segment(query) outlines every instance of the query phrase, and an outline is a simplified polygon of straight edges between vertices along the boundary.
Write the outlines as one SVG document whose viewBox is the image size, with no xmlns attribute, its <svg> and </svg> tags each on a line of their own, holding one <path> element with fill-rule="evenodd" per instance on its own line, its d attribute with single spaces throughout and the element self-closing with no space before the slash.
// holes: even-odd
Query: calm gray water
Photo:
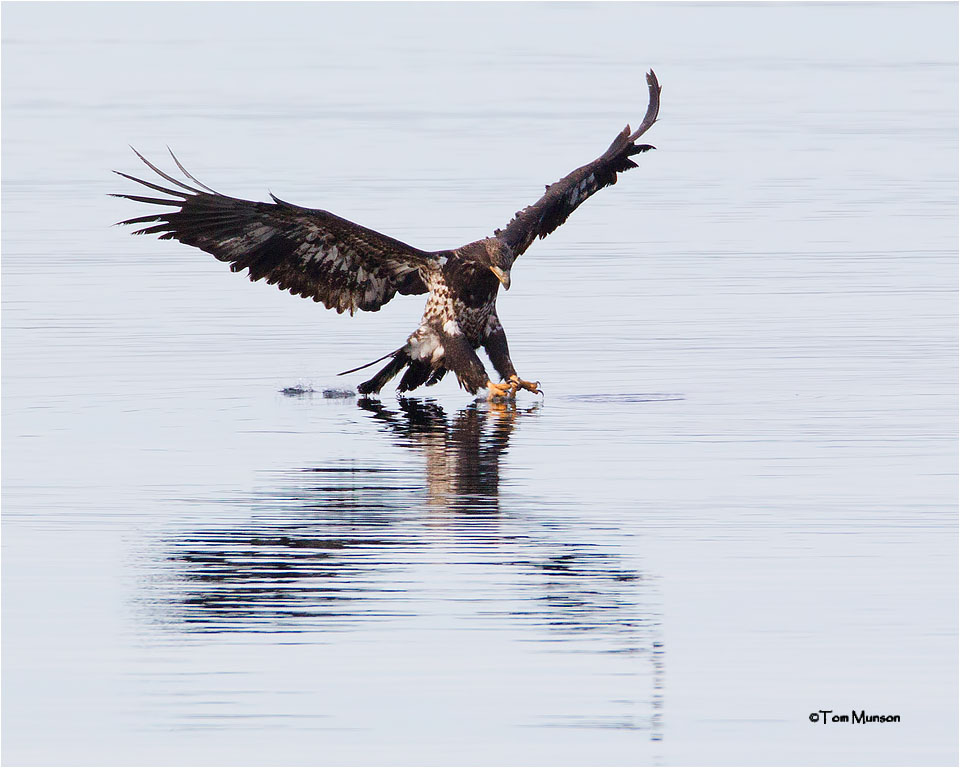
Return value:
<svg viewBox="0 0 960 768">
<path fill-rule="evenodd" d="M 3 5 L 3 760 L 7 765 L 596 764 L 957 764 L 957 261 L 958 75 L 957 5 L 525 5 L 7 4 Z M 521 375 L 543 382 L 544 400 L 522 393 L 514 410 L 473 402 L 449 380 L 408 400 L 325 398 L 322 389 L 359 383 L 334 374 L 396 348 L 418 320 L 422 298 L 399 298 L 378 313 L 348 318 L 239 277 L 200 251 L 111 228 L 143 207 L 106 196 L 132 187 L 109 170 L 141 171 L 128 143 L 161 161 L 168 143 L 199 178 L 227 194 L 320 206 L 424 248 L 450 247 L 486 235 L 644 114 L 646 67 L 663 82 L 662 119 L 647 136 L 659 148 L 521 259 L 499 307 Z M 858 710 L 902 718 L 886 724 L 811 724 L 810 712 Z"/>
</svg>

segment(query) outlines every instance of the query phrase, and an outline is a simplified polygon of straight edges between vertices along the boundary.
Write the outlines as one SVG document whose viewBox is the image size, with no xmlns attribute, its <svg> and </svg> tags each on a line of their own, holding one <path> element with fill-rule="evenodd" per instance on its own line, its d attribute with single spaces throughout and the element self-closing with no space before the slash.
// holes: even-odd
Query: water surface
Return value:
<svg viewBox="0 0 960 768">
<path fill-rule="evenodd" d="M 859 5 L 613 5 L 7 4 L 3 10 L 3 741 L 6 764 L 955 764 L 957 760 L 957 6 Z M 378 313 L 348 318 L 235 276 L 210 257 L 175 243 L 132 237 L 110 225 L 141 210 L 106 193 L 130 188 L 108 170 L 138 171 L 127 143 L 160 160 L 168 143 L 199 178 L 227 194 L 321 206 L 423 248 L 451 247 L 488 234 L 555 180 L 595 156 L 647 106 L 642 72 L 653 66 L 664 84 L 662 118 L 647 136 L 658 149 L 521 258 L 499 308 L 519 371 L 546 390 L 503 409 L 474 402 L 450 381 L 402 400 L 323 396 L 363 379 L 333 375 L 394 349 L 418 321 L 422 298 L 399 298 Z M 894 725 L 814 726 L 810 712 L 858 710 L 902 716 Z"/>
</svg>

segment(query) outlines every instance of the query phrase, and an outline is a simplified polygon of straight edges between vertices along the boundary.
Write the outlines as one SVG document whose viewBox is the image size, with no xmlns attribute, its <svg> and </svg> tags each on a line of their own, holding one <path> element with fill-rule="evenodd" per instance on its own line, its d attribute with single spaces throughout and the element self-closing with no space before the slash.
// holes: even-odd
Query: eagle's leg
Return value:
<svg viewBox="0 0 960 768">
<path fill-rule="evenodd" d="M 521 388 L 537 394 L 543 394 L 539 382 L 531 382 L 520 379 L 511 361 L 505 333 L 496 316 L 492 314 L 487 324 L 487 331 L 483 340 L 484 347 L 493 365 L 504 381 L 504 386 L 510 387 L 511 391 L 510 398 Z"/>
<path fill-rule="evenodd" d="M 443 365 L 457 376 L 458 381 L 463 388 L 472 394 L 483 388 L 487 388 L 491 396 L 513 396 L 494 391 L 494 388 L 509 390 L 509 385 L 497 385 L 490 381 L 482 362 L 464 335 L 460 332 L 451 334 L 445 332 L 442 337 L 443 351 Z"/>
</svg>

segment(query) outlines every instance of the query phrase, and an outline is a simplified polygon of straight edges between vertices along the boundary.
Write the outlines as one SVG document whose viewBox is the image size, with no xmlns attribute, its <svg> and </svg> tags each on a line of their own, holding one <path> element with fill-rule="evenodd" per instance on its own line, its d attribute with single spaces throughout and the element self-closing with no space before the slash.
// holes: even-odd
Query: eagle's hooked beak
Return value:
<svg viewBox="0 0 960 768">
<path fill-rule="evenodd" d="M 510 288 L 511 280 L 509 271 L 505 271 L 498 267 L 494 266 L 489 268 L 502 284 L 507 291 Z"/>
</svg>

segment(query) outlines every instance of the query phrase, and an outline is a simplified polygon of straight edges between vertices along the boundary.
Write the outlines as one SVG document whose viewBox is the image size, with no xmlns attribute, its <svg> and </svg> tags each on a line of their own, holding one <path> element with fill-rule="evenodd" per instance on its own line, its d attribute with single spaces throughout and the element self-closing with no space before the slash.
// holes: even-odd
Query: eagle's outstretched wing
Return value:
<svg viewBox="0 0 960 768">
<path fill-rule="evenodd" d="M 657 118 L 659 108 L 660 86 L 652 69 L 646 76 L 649 92 L 649 102 L 646 114 L 637 130 L 631 133 L 629 125 L 619 134 L 607 150 L 596 160 L 575 170 L 559 181 L 546 187 L 546 193 L 536 203 L 521 210 L 504 229 L 495 231 L 494 235 L 509 245 L 517 256 L 523 253 L 537 237 L 544 238 L 564 223 L 571 213 L 586 199 L 600 189 L 616 183 L 618 173 L 638 166 L 629 157 L 654 148 L 649 145 L 635 145 L 635 141 L 653 125 Z"/>
<path fill-rule="evenodd" d="M 170 197 L 160 198 L 118 193 L 114 196 L 150 204 L 174 207 L 173 211 L 140 216 L 119 223 L 125 225 L 153 223 L 133 234 L 157 234 L 162 239 L 174 239 L 212 254 L 219 260 L 229 262 L 234 273 L 246 268 L 252 281 L 263 279 L 296 295 L 311 298 L 338 312 L 359 310 L 376 311 L 397 294 L 419 294 L 428 291 L 419 273 L 420 266 L 430 266 L 436 254 L 421 251 L 394 239 L 341 218 L 324 210 L 304 208 L 281 201 L 272 195 L 273 203 L 255 202 L 223 196 L 198 181 L 173 157 L 179 169 L 195 186 L 185 184 L 160 170 L 134 150 L 145 164 L 178 189 L 168 188 L 119 172 L 115 173 Z"/>
</svg>

